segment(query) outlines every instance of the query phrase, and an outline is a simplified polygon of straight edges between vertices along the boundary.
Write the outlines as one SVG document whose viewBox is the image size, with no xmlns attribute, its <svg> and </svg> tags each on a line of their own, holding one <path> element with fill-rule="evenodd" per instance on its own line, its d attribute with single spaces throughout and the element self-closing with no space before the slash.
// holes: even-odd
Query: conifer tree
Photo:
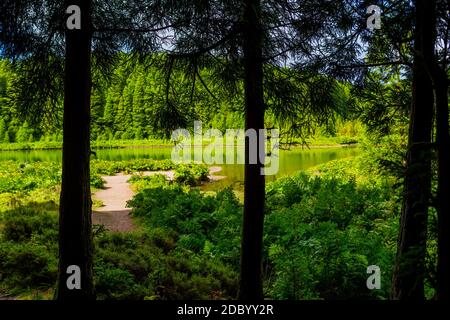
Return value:
<svg viewBox="0 0 450 320">
<path fill-rule="evenodd" d="M 145 136 L 145 110 L 144 101 L 145 97 L 144 76 L 140 71 L 136 79 L 133 94 L 133 111 L 132 115 L 133 119 L 132 120 L 134 132 L 134 137 L 137 139 L 143 139 Z"/>
</svg>

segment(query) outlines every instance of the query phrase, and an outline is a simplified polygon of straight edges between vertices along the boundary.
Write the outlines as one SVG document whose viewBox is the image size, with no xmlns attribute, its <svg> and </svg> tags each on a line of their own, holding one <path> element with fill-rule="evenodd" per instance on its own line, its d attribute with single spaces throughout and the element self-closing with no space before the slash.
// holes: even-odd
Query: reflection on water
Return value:
<svg viewBox="0 0 450 320">
<path fill-rule="evenodd" d="M 277 178 L 291 174 L 297 171 L 304 170 L 329 161 L 355 156 L 359 153 L 359 148 L 337 148 L 307 149 L 298 148 L 287 151 L 280 149 L 279 172 L 276 176 L 267 176 L 266 181 L 272 181 Z M 113 161 L 136 159 L 151 159 L 162 160 L 171 158 L 172 147 L 150 147 L 148 148 L 132 148 L 96 150 L 97 158 L 104 160 L 115 160 Z M 0 152 L 0 161 L 8 160 L 25 161 L 31 162 L 38 161 L 61 161 L 62 155 L 61 150 L 35 150 L 33 151 L 6 151 Z M 236 189 L 242 189 L 244 177 L 244 165 L 227 165 L 217 165 L 222 167 L 222 170 L 215 175 L 226 176 L 226 178 L 215 183 L 209 185 L 201 189 L 216 190 L 231 186 Z"/>
<path fill-rule="evenodd" d="M 277 175 L 271 176 L 266 176 L 266 181 L 272 181 L 281 177 L 290 175 L 298 171 L 305 170 L 310 168 L 333 160 L 342 159 L 356 156 L 359 152 L 359 148 L 335 148 L 313 149 L 303 149 L 299 148 L 288 151 L 280 150 L 279 171 Z M 236 190 L 243 190 L 244 174 L 244 165 L 221 165 L 222 170 L 215 175 L 226 176 L 226 179 L 217 182 L 202 189 L 205 190 L 218 190 L 226 187 L 231 186 Z"/>
</svg>

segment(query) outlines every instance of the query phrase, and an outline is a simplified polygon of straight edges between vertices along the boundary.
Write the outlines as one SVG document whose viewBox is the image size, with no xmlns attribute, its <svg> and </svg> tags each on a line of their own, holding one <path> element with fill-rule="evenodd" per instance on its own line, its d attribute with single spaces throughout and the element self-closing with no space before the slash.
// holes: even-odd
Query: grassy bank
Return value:
<svg viewBox="0 0 450 320">
<path fill-rule="evenodd" d="M 99 149 L 115 148 L 138 147 L 148 147 L 152 146 L 169 147 L 173 146 L 173 142 L 168 140 L 152 139 L 147 140 L 122 140 L 100 141 L 95 141 L 91 142 L 92 148 Z M 33 150 L 58 150 L 62 149 L 62 142 L 55 141 L 49 142 L 39 141 L 37 142 L 11 143 L 0 143 L 0 151 L 10 151 Z"/>
</svg>

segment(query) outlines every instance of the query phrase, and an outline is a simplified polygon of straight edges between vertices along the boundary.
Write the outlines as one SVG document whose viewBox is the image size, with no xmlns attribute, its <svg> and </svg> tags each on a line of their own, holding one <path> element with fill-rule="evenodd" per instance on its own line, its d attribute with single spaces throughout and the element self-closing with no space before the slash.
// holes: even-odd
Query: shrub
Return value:
<svg viewBox="0 0 450 320">
<path fill-rule="evenodd" d="M 175 246 L 176 236 L 173 232 L 161 229 L 157 229 L 143 233 L 117 234 L 104 233 L 97 240 L 95 270 L 96 288 L 100 299 L 196 299 L 229 298 L 236 296 L 237 274 L 210 257 L 199 254 L 194 254 L 190 251 L 183 248 Z"/>
<path fill-rule="evenodd" d="M 100 189 L 104 188 L 105 181 L 103 179 L 100 175 L 93 173 L 95 174 L 91 174 L 90 179 L 90 185 L 95 188 Z"/>
<path fill-rule="evenodd" d="M 22 242 L 31 240 L 33 235 L 46 235 L 47 240 L 57 240 L 54 234 L 50 237 L 52 233 L 51 231 L 56 231 L 57 221 L 57 215 L 35 208 L 21 207 L 7 212 L 3 216 L 3 236 L 6 241 Z"/>
<path fill-rule="evenodd" d="M 191 166 L 187 165 L 179 165 L 175 170 L 174 178 L 175 182 L 192 186 L 196 186 L 200 184 L 204 181 L 208 180 L 209 171 L 207 167 L 202 165 L 195 165 Z"/>
<path fill-rule="evenodd" d="M 157 174 L 149 176 L 138 175 L 134 175 L 127 181 L 132 184 L 134 190 L 138 192 L 139 192 L 145 189 L 151 188 L 162 187 L 168 185 L 168 182 L 166 176 L 161 174 Z"/>
<path fill-rule="evenodd" d="M 132 215 L 142 217 L 145 224 L 151 228 L 164 228 L 177 233 L 179 237 L 177 245 L 197 253 L 203 251 L 206 241 L 210 241 L 211 254 L 229 258 L 235 261 L 239 249 L 238 245 L 241 219 L 241 207 L 232 190 L 228 188 L 214 196 L 205 195 L 197 190 L 189 190 L 176 185 L 167 184 L 166 186 L 147 189 L 136 195 L 128 204 L 133 208 Z"/>
<path fill-rule="evenodd" d="M 113 300 L 128 299 L 126 300 L 137 299 L 142 299 L 145 295 L 145 288 L 136 283 L 132 274 L 125 270 L 112 267 L 100 267 L 96 266 L 95 271 L 95 285 L 97 293 L 99 299 Z"/>
<path fill-rule="evenodd" d="M 41 288 L 50 288 L 55 284 L 57 269 L 57 260 L 55 255 L 44 246 L 31 243 L 0 242 L 0 277 L 3 283 L 11 288 L 20 289 L 25 289 L 30 287 Z"/>
<path fill-rule="evenodd" d="M 311 299 L 388 298 L 390 275 L 395 254 L 396 232 L 398 224 L 394 214 L 398 209 L 390 194 L 385 191 L 393 188 L 384 179 L 375 183 L 357 182 L 357 177 L 347 172 L 347 168 L 356 172 L 355 166 L 342 167 L 338 162 L 320 167 L 318 175 L 300 174 L 274 182 L 268 186 L 268 211 L 265 221 L 265 256 L 267 260 L 269 279 L 266 289 L 270 296 L 277 299 Z M 365 282 L 367 278 L 366 269 L 371 264 L 378 265 L 383 271 L 383 285 L 382 290 L 373 291 L 367 290 Z M 339 171 L 333 170 L 339 166 Z"/>
<path fill-rule="evenodd" d="M 123 172 L 124 173 L 133 173 L 141 171 L 165 171 L 170 170 L 175 168 L 177 166 L 170 160 L 163 160 L 141 159 L 135 159 L 133 160 L 119 161 L 91 160 L 92 168 L 92 172 L 102 175 L 108 175 L 108 176 Z"/>
</svg>

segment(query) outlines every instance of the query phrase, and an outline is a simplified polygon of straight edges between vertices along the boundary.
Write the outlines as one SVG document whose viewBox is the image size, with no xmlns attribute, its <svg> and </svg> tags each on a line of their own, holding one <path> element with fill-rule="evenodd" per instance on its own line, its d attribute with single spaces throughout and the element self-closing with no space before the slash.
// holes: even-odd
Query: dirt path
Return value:
<svg viewBox="0 0 450 320">
<path fill-rule="evenodd" d="M 129 215 L 132 209 L 125 207 L 128 200 L 132 199 L 133 195 L 130 185 L 127 181 L 131 178 L 131 175 L 126 175 L 120 174 L 115 176 L 106 176 L 102 178 L 106 181 L 105 188 L 95 193 L 94 198 L 102 201 L 104 205 L 93 212 L 93 224 L 102 225 L 111 232 L 129 232 L 134 230 L 137 228 Z M 174 171 L 156 171 L 154 172 L 144 172 L 143 174 L 147 176 L 158 174 L 164 174 L 169 180 L 173 180 L 174 176 Z M 212 167 L 210 170 L 210 175 L 209 177 L 211 181 L 216 181 L 225 177 L 215 176 L 213 174 L 222 170 L 218 167 Z"/>
<path fill-rule="evenodd" d="M 93 224 L 103 225 L 107 229 L 114 232 L 126 232 L 134 230 L 135 227 L 129 215 L 132 209 L 126 208 L 126 202 L 133 197 L 133 193 L 129 187 L 129 183 L 127 182 L 130 176 L 124 175 L 113 176 L 103 177 L 106 182 L 104 189 L 94 194 L 94 198 L 103 202 L 104 206 L 95 210 L 93 214 Z"/>
</svg>

